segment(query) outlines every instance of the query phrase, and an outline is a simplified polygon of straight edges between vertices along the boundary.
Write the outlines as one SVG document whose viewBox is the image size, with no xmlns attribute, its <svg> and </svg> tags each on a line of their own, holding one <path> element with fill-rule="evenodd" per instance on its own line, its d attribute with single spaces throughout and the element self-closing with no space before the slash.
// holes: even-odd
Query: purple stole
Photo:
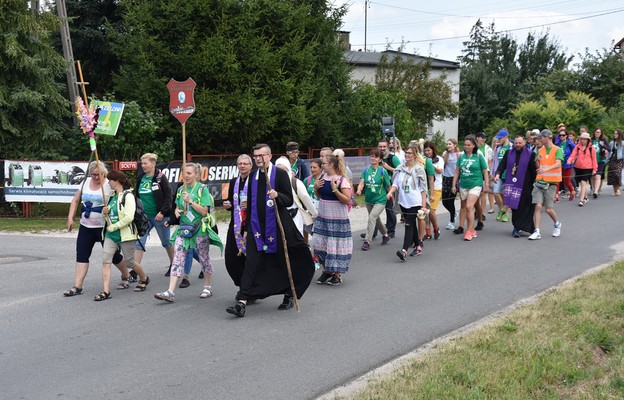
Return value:
<svg viewBox="0 0 624 400">
<path fill-rule="evenodd" d="M 267 253 L 277 253 L 277 234 L 276 205 L 274 200 L 269 197 L 268 190 L 265 190 L 264 199 L 258 198 L 258 180 L 260 172 L 258 169 L 252 183 L 252 197 L 256 204 L 251 206 L 251 224 L 257 250 Z M 257 206 L 262 200 L 266 205 L 265 219 L 266 241 L 261 232 L 261 227 L 257 210 Z M 276 168 L 270 164 L 270 183 L 272 188 L 275 188 Z M 248 210 L 250 206 L 248 202 Z"/>
<path fill-rule="evenodd" d="M 243 220 L 242 215 L 240 193 L 239 188 L 239 184 L 241 179 L 240 177 L 236 179 L 234 190 L 234 234 L 239 253 L 246 254 L 246 247 L 245 242 L 241 233 L 241 227 Z M 247 193 L 248 187 L 249 176 L 245 179 L 245 183 L 242 192 Z"/>
<path fill-rule="evenodd" d="M 512 147 L 509 151 L 507 158 L 506 169 L 506 175 L 505 182 L 503 186 L 503 192 L 504 204 L 509 206 L 512 209 L 517 209 L 519 205 L 528 166 L 531 158 L 532 152 L 526 145 L 520 154 L 520 159 L 518 165 L 515 164 L 517 151 Z"/>
</svg>

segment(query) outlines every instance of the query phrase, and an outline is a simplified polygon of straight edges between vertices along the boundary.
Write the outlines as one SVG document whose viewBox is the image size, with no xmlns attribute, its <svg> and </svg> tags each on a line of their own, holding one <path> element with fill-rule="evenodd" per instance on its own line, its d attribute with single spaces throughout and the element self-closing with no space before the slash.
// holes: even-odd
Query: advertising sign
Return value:
<svg viewBox="0 0 624 400">
<path fill-rule="evenodd" d="M 195 112 L 194 91 L 196 84 L 192 78 L 189 78 L 185 81 L 181 82 L 171 79 L 167 85 L 170 95 L 170 100 L 169 109 L 171 114 L 183 125 L 189 117 Z"/>
<path fill-rule="evenodd" d="M 87 163 L 83 162 L 22 161 L 4 160 L 4 194 L 7 202 L 41 202 L 70 203 L 73 197 L 86 177 Z"/>
<path fill-rule="evenodd" d="M 100 107 L 98 122 L 97 126 L 94 131 L 95 134 L 110 135 L 116 135 L 119 127 L 125 106 L 123 103 L 107 102 L 95 100 L 91 100 L 92 107 Z"/>
</svg>

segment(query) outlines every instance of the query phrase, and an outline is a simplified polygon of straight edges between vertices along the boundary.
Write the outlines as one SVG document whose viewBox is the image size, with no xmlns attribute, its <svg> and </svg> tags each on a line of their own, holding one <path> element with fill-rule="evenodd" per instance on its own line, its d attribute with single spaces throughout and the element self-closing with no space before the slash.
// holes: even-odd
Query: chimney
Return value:
<svg viewBox="0 0 624 400">
<path fill-rule="evenodd" d="M 351 50 L 350 39 L 350 32 L 348 31 L 338 31 L 338 38 L 340 46 L 346 51 L 350 51 Z"/>
</svg>

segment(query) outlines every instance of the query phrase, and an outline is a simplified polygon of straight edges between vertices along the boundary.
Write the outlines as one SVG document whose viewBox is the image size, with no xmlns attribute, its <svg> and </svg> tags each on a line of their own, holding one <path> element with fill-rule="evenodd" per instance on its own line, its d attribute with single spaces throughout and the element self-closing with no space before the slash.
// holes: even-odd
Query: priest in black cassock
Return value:
<svg viewBox="0 0 624 400">
<path fill-rule="evenodd" d="M 278 226 L 276 213 L 279 213 L 286 237 L 290 262 L 296 294 L 299 299 L 309 286 L 315 272 L 314 263 L 310 251 L 289 214 L 286 208 L 293 203 L 292 190 L 288 173 L 274 166 L 270 161 L 272 157 L 270 146 L 258 143 L 253 150 L 253 156 L 257 169 L 250 174 L 247 192 L 247 209 L 245 227 L 247 257 L 239 291 L 237 295 L 238 302 L 225 311 L 242 318 L 245 314 L 247 301 L 265 298 L 272 295 L 284 295 L 283 301 L 277 309 L 287 310 L 293 307 L 294 301 L 287 270 L 282 236 Z M 270 180 L 271 191 L 266 181 Z"/>
<path fill-rule="evenodd" d="M 505 205 L 509 206 L 512 210 L 512 223 L 514 228 L 512 234 L 513 238 L 519 238 L 521 230 L 532 234 L 534 230 L 534 222 L 533 217 L 535 205 L 532 202 L 532 191 L 536 176 L 536 154 L 527 146 L 524 136 L 518 135 L 514 140 L 514 146 L 506 152 L 498 167 L 494 178 L 494 182 L 503 177 L 504 181 L 503 190 L 503 200 Z"/>
<path fill-rule="evenodd" d="M 246 260 L 246 245 L 244 237 L 245 225 L 247 214 L 247 193 L 250 173 L 253 166 L 253 160 L 248 154 L 241 154 L 237 160 L 237 167 L 239 171 L 239 176 L 232 179 L 229 184 L 228 195 L 227 199 L 223 202 L 223 206 L 231 212 L 231 218 L 227 234 L 227 239 L 224 256 L 226 269 L 236 286 L 240 287 Z"/>
</svg>

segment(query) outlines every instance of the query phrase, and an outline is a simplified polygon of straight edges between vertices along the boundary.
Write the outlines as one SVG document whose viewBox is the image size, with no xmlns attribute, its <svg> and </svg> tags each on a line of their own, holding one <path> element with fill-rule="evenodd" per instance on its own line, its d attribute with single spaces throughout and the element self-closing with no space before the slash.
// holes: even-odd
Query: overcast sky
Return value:
<svg viewBox="0 0 624 400">
<path fill-rule="evenodd" d="M 586 47 L 593 51 L 612 47 L 612 43 L 624 38 L 624 2 L 620 0 L 572 0 L 566 1 L 530 0 L 520 1 L 450 0 L 434 2 L 411 0 L 381 0 L 368 2 L 368 17 L 365 18 L 365 0 L 335 0 L 335 5 L 346 4 L 350 7 L 341 29 L 351 32 L 351 48 L 356 51 L 364 48 L 365 21 L 368 21 L 366 46 L 369 51 L 383 51 L 388 43 L 396 50 L 402 40 L 406 42 L 405 51 L 453 61 L 459 56 L 472 27 L 479 17 L 487 25 L 493 21 L 497 31 L 509 31 L 520 42 L 524 42 L 528 32 L 542 33 L 548 29 L 551 38 L 556 38 L 569 55 L 584 53 Z"/>
</svg>

